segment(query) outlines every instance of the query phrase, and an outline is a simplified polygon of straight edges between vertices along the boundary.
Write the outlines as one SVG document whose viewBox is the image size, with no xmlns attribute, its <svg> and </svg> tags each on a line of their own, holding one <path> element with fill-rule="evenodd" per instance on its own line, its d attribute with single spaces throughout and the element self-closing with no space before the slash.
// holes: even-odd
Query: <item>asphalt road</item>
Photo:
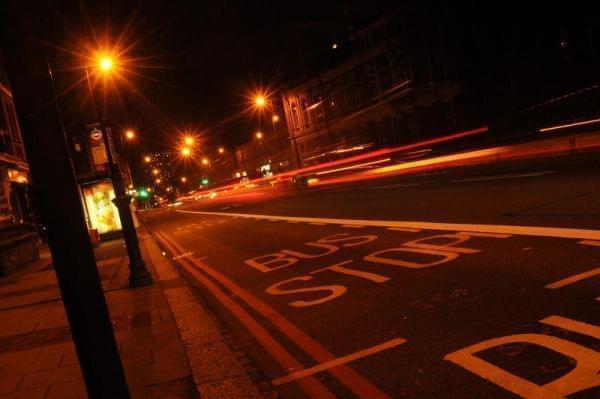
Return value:
<svg viewBox="0 0 600 399">
<path fill-rule="evenodd" d="M 591 157 L 581 160 L 555 160 L 517 165 L 451 170 L 302 191 L 263 188 L 143 213 L 142 219 L 242 344 L 282 397 L 515 398 L 600 398 L 600 163 Z"/>
</svg>

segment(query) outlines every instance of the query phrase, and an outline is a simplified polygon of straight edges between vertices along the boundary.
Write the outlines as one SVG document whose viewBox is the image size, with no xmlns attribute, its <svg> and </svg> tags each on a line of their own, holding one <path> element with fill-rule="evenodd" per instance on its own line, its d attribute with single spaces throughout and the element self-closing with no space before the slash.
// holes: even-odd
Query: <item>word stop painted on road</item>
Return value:
<svg viewBox="0 0 600 399">
<path fill-rule="evenodd" d="M 400 246 L 375 252 L 364 257 L 363 261 L 413 269 L 431 267 L 449 262 L 464 254 L 476 254 L 481 250 L 460 246 L 473 237 L 496 238 L 505 238 L 509 236 L 504 234 L 472 233 L 460 233 L 438 234 L 406 242 Z M 349 290 L 343 285 L 314 285 L 315 274 L 326 272 L 331 272 L 364 279 L 376 283 L 385 283 L 391 277 L 346 266 L 354 261 L 348 260 L 329 266 L 320 268 L 311 272 L 307 275 L 299 276 L 275 283 L 266 289 L 267 293 L 273 295 L 296 295 L 306 293 L 320 293 L 321 297 L 309 301 L 299 300 L 289 302 L 290 306 L 299 307 L 313 306 L 328 302 L 345 294 Z M 314 242 L 304 244 L 311 250 L 294 250 L 284 249 L 274 253 L 245 260 L 246 264 L 264 273 L 292 266 L 303 260 L 317 259 L 337 252 L 344 247 L 353 247 L 366 244 L 377 239 L 377 235 L 362 235 L 352 236 L 346 232 L 322 238 Z M 420 256 L 421 260 L 408 260 L 401 257 L 407 254 Z M 306 286 L 306 282 L 310 282 L 311 286 Z"/>
<path fill-rule="evenodd" d="M 565 399 L 570 395 L 589 389 L 600 386 L 600 353 L 568 340 L 548 335 L 531 333 L 511 335 L 490 339 L 446 355 L 444 359 L 452 362 L 491 382 L 526 399 Z M 543 385 L 539 385 L 511 373 L 476 356 L 476 353 L 492 348 L 515 343 L 525 343 L 539 346 L 548 349 L 576 362 L 575 367 L 567 373 Z M 558 316 L 552 316 L 540 321 L 542 323 L 585 335 L 600 339 L 600 327 Z"/>
</svg>

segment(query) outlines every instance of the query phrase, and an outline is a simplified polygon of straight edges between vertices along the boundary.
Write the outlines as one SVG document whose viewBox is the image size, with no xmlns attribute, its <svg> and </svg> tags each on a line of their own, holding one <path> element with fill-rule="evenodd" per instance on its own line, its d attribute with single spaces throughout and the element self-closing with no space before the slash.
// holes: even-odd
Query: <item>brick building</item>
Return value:
<svg viewBox="0 0 600 399">
<path fill-rule="evenodd" d="M 333 66 L 309 72 L 307 77 L 290 82 L 284 92 L 282 98 L 291 144 L 298 150 L 304 166 L 369 148 L 405 143 L 495 123 L 499 118 L 540 102 L 563 95 L 575 88 L 584 88 L 598 83 L 594 69 L 600 66 L 600 21 L 590 17 L 556 15 L 534 21 L 525 8 L 518 17 L 508 7 L 500 6 L 493 12 L 474 2 L 457 3 L 446 1 L 407 1 L 400 5 L 396 3 L 365 21 L 353 21 L 347 34 L 330 45 L 330 52 L 343 54 Z"/>
</svg>

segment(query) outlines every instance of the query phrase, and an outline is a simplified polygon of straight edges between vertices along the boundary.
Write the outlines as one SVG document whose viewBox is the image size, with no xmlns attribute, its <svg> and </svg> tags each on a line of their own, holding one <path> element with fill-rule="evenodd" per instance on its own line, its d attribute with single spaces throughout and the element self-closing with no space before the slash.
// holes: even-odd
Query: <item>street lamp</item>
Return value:
<svg viewBox="0 0 600 399">
<path fill-rule="evenodd" d="M 261 131 L 257 131 L 255 134 L 256 139 L 261 140 L 263 137 L 264 136 L 262 132 Z"/>
<path fill-rule="evenodd" d="M 180 180 L 182 183 L 186 183 L 187 182 L 187 178 L 184 176 L 183 175 L 180 179 Z"/>
<path fill-rule="evenodd" d="M 181 150 L 181 155 L 185 157 L 189 157 L 191 154 L 191 149 L 188 147 L 183 147 Z"/>
<path fill-rule="evenodd" d="M 208 158 L 202 158 L 201 162 L 202 162 L 203 165 L 209 165 L 210 161 L 209 162 Z"/>
<path fill-rule="evenodd" d="M 131 140 L 135 139 L 136 135 L 134 131 L 131 129 L 129 129 L 125 131 L 125 135 L 126 139 L 131 141 Z"/>
<path fill-rule="evenodd" d="M 275 123 L 279 122 L 280 119 L 278 115 L 274 114 L 271 119 L 272 119 L 272 122 Z"/>
<path fill-rule="evenodd" d="M 224 154 L 225 150 L 223 147 L 219 147 L 218 149 L 218 153 L 220 154 Z"/>
<path fill-rule="evenodd" d="M 149 163 L 151 162 L 151 158 L 150 156 L 146 156 L 143 158 L 145 163 Z"/>
<path fill-rule="evenodd" d="M 184 139 L 184 143 L 186 146 L 190 146 L 194 145 L 195 141 L 193 137 L 191 136 L 185 136 Z"/>
<path fill-rule="evenodd" d="M 266 99 L 263 95 L 259 94 L 257 96 L 256 94 L 254 101 L 256 106 L 260 108 L 263 108 L 266 104 Z"/>
<path fill-rule="evenodd" d="M 156 184 L 159 184 L 163 181 L 159 178 L 157 178 L 155 181 Z"/>
<path fill-rule="evenodd" d="M 104 55 L 99 57 L 98 64 L 99 69 L 104 72 L 109 72 L 113 67 L 114 62 L 113 61 L 112 57 Z"/>
<path fill-rule="evenodd" d="M 152 171 L 152 174 L 156 176 L 161 172 L 157 169 L 155 167 Z"/>
<path fill-rule="evenodd" d="M 127 251 L 130 262 L 129 267 L 129 286 L 133 288 L 153 284 L 153 278 L 147 269 L 144 261 L 142 257 L 138 239 L 131 211 L 131 197 L 126 192 L 121 172 L 118 164 L 113 159 L 109 136 L 109 131 L 106 127 L 106 117 L 104 113 L 105 108 L 103 106 L 103 113 L 101 118 L 99 118 L 103 142 L 106 152 L 107 160 L 115 194 L 115 198 L 112 200 L 118 210 Z M 107 78 L 115 68 L 116 60 L 111 55 L 104 53 L 97 53 L 96 57 L 97 63 L 97 67 L 100 73 L 104 73 Z M 86 77 L 90 94 L 94 115 L 97 119 L 97 113 L 94 103 L 94 97 L 88 67 L 85 67 Z"/>
</svg>

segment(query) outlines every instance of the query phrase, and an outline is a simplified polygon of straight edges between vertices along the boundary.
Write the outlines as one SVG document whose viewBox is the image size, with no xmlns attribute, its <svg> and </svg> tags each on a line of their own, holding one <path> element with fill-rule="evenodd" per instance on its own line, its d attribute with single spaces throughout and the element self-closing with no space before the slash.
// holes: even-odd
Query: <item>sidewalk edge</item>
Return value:
<svg viewBox="0 0 600 399">
<path fill-rule="evenodd" d="M 157 274 L 156 283 L 160 284 L 171 311 L 181 340 L 184 346 L 194 381 L 201 398 L 205 399 L 230 398 L 256 398 L 273 397 L 273 392 L 263 386 L 261 390 L 258 384 L 248 375 L 247 368 L 255 369 L 237 355 L 238 351 L 234 351 L 229 347 L 231 338 L 226 329 L 214 314 L 207 304 L 195 295 L 195 291 L 182 273 L 176 262 L 166 255 L 154 234 L 142 224 L 139 229 L 147 238 L 144 243 Z"/>
</svg>

